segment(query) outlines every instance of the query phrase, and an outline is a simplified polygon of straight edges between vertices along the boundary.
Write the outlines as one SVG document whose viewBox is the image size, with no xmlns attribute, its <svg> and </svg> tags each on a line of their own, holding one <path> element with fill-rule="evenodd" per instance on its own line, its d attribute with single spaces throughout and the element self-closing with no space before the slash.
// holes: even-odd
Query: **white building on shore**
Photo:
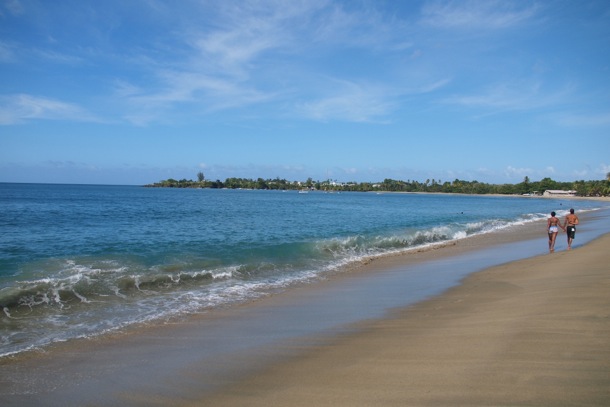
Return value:
<svg viewBox="0 0 610 407">
<path fill-rule="evenodd" d="M 572 190 L 564 191 L 566 190 L 545 190 L 542 196 L 551 197 L 570 196 L 574 196 L 576 195 L 576 191 Z"/>
</svg>

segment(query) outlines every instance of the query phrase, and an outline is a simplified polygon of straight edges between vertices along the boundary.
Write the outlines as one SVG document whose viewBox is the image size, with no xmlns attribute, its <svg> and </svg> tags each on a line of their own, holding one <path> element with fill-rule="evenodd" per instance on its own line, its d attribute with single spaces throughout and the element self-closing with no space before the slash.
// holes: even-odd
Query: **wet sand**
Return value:
<svg viewBox="0 0 610 407">
<path fill-rule="evenodd" d="M 59 344 L 42 353 L 31 353 L 0 361 L 0 405 L 93 405 L 253 406 L 494 405 L 610 405 L 610 253 L 610 234 L 583 245 L 587 225 L 599 224 L 606 234 L 609 216 L 581 215 L 584 226 L 579 229 L 574 251 L 566 251 L 565 234 L 560 234 L 554 255 L 546 254 L 545 221 L 445 245 L 440 248 L 366 262 L 351 272 L 323 282 L 229 310 L 223 310 L 172 324 L 143 327 L 112 336 Z M 454 269 L 460 257 L 477 251 L 495 257 L 504 250 L 506 264 L 470 274 L 485 261 L 466 257 L 467 276 L 461 284 L 442 293 L 423 293 L 430 299 L 388 310 L 381 304 L 382 315 L 357 315 L 357 323 L 328 329 L 322 337 L 308 326 L 307 318 L 326 320 L 329 306 L 313 308 L 329 295 L 335 308 L 344 300 L 346 309 L 354 305 L 353 287 L 366 285 L 391 271 L 436 262 L 440 269 Z M 535 245 L 536 257 L 511 261 L 524 255 L 519 250 Z M 389 289 L 388 283 L 381 283 L 380 290 Z M 296 319 L 295 326 L 285 323 Z"/>
<path fill-rule="evenodd" d="M 610 234 L 582 247 L 510 263 L 473 274 L 460 285 L 442 295 L 396 312 L 384 319 L 364 324 L 362 331 L 340 338 L 332 343 L 314 348 L 297 357 L 275 365 L 223 389 L 216 394 L 184 405 L 255 406 L 351 406 L 559 405 L 598 406 L 610 404 Z"/>
</svg>

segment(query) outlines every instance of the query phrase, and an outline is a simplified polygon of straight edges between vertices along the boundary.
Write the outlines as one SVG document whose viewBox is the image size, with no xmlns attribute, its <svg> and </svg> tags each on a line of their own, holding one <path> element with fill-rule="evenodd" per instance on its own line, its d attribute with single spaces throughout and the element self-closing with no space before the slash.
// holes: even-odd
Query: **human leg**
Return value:
<svg viewBox="0 0 610 407">
<path fill-rule="evenodd" d="M 554 252 L 554 247 L 556 239 L 557 233 L 558 232 L 552 232 L 554 233 L 549 233 L 549 250 L 551 253 Z"/>
<path fill-rule="evenodd" d="M 574 238 L 575 236 L 575 227 L 573 226 L 568 226 L 566 230 L 568 247 L 568 250 L 571 250 L 571 246 Z"/>
</svg>

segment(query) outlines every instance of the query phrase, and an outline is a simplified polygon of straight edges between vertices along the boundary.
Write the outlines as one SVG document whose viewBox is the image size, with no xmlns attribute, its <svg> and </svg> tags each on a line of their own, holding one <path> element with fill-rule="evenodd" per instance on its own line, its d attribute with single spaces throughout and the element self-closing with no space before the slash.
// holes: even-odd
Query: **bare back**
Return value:
<svg viewBox="0 0 610 407">
<path fill-rule="evenodd" d="M 570 226 L 578 225 L 579 221 L 577 215 L 571 213 L 567 215 L 565 221 L 565 225 Z"/>
</svg>

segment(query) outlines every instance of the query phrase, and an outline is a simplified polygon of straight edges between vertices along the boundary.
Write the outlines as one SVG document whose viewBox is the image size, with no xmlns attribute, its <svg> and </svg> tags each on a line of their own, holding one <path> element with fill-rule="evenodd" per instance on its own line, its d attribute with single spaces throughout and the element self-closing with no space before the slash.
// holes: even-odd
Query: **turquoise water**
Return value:
<svg viewBox="0 0 610 407">
<path fill-rule="evenodd" d="M 160 321 L 242 303 L 340 272 L 367 258 L 381 256 L 500 229 L 545 218 L 552 209 L 562 217 L 573 202 L 538 198 L 403 194 L 348 193 L 330 194 L 315 192 L 300 194 L 296 192 L 192 189 L 154 189 L 131 186 L 48 185 L 44 184 L 0 184 L 0 307 L 0 355 L 10 354 L 73 338 L 97 335 L 139 323 Z M 598 202 L 578 201 L 578 211 L 606 207 Z"/>
</svg>

